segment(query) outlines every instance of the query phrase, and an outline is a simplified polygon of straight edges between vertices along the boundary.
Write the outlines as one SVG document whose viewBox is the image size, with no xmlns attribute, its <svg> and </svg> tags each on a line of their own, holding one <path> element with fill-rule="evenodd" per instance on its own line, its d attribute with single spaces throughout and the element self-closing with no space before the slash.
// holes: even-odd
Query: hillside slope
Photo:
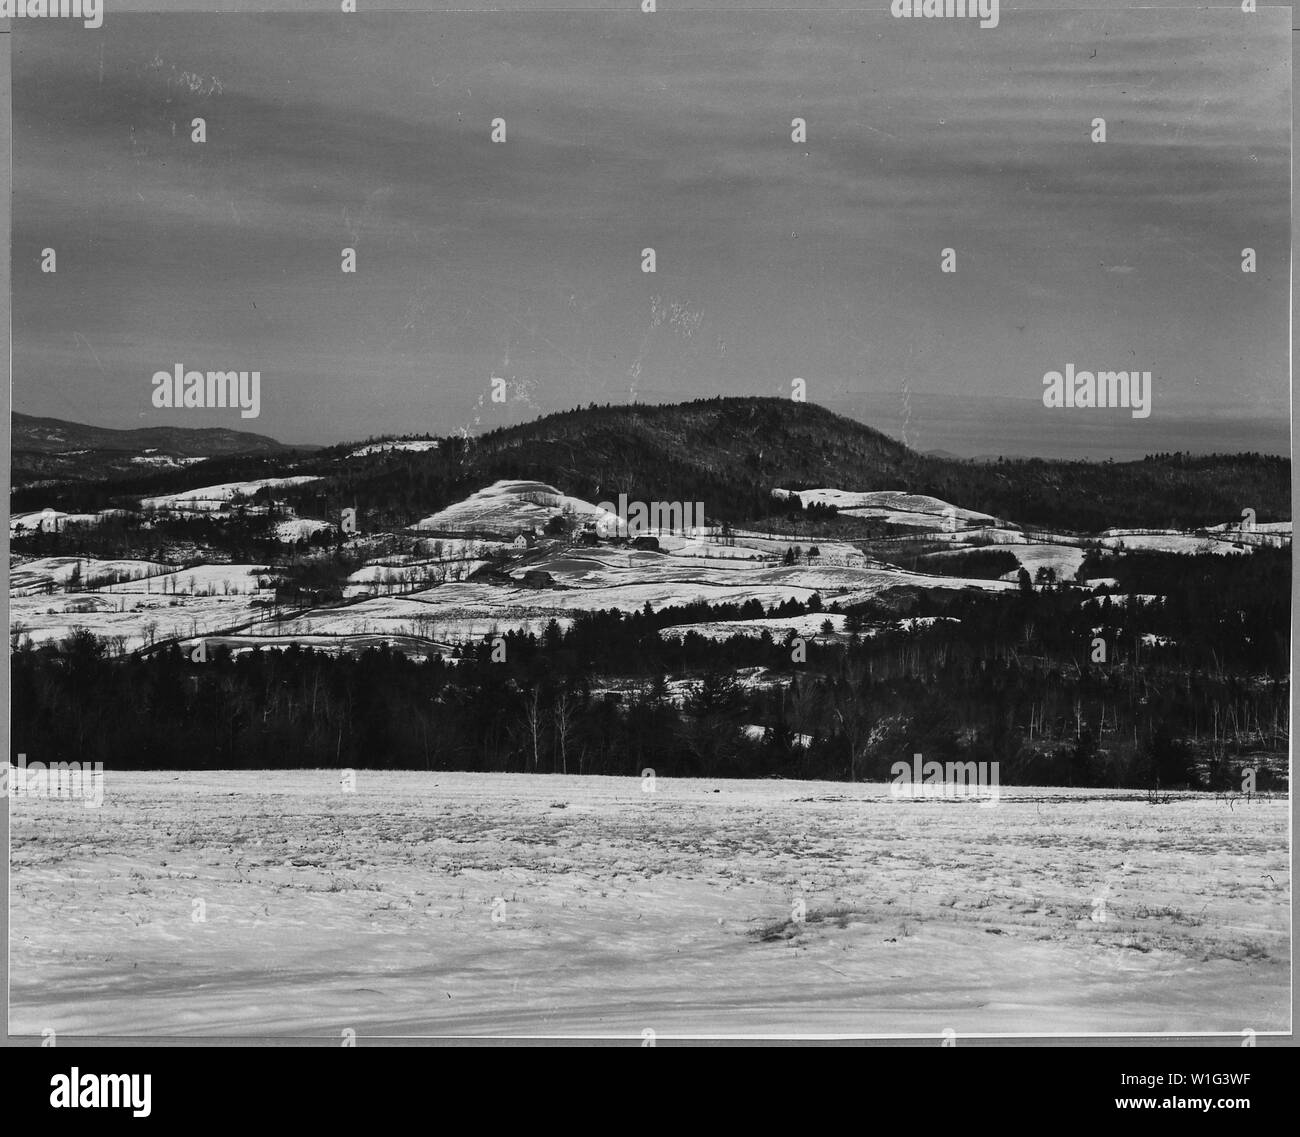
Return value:
<svg viewBox="0 0 1300 1137">
<path fill-rule="evenodd" d="M 172 469 L 198 459 L 238 454 L 281 454 L 292 449 L 268 436 L 218 427 L 188 428 L 167 426 L 124 429 L 107 428 L 46 417 L 33 416 L 14 411 L 11 422 L 13 485 L 19 487 L 40 481 L 73 479 L 91 480 L 136 474 L 147 468 Z"/>
<path fill-rule="evenodd" d="M 1260 522 L 1290 518 L 1290 462 L 1286 458 L 1250 454 L 1221 456 L 1165 455 L 1129 463 L 1029 460 L 974 462 L 920 454 L 873 428 L 818 406 L 774 398 L 718 398 L 674 405 L 589 407 L 498 430 L 468 442 L 452 438 L 437 454 L 387 455 L 350 463 L 350 483 L 357 493 L 401 510 L 405 494 L 419 494 L 426 480 L 444 480 L 443 499 L 431 503 L 436 509 L 498 479 L 536 479 L 589 501 L 612 500 L 625 491 L 630 499 L 704 502 L 710 518 L 749 522 L 773 511 L 772 489 L 836 488 L 854 491 L 902 490 L 930 496 L 1024 525 L 1051 525 L 1090 533 L 1109 527 L 1189 527 L 1239 521 L 1243 508 L 1253 508 Z"/>
<path fill-rule="evenodd" d="M 588 406 L 468 439 L 452 434 L 435 449 L 358 452 L 355 442 L 310 453 L 257 452 L 209 458 L 201 467 L 144 474 L 107 486 L 65 486 L 14 495 L 13 508 L 102 509 L 114 493 L 168 493 L 204 484 L 297 474 L 319 474 L 322 480 L 294 489 L 289 499 L 302 517 L 334 516 L 341 507 L 358 504 L 377 526 L 408 526 L 500 480 L 540 481 L 588 502 L 613 501 L 623 492 L 632 500 L 702 501 L 710 519 L 749 523 L 780 508 L 771 491 L 833 488 L 856 492 L 894 490 L 925 495 L 1025 526 L 1039 525 L 1090 533 L 1113 527 L 1187 528 L 1237 522 L 1248 507 L 1261 523 L 1290 519 L 1290 460 L 1262 455 L 1161 455 L 1129 463 L 1029 460 L 974 462 L 918 453 L 876 429 L 815 405 L 773 397 L 734 397 L 655 406 Z"/>
</svg>

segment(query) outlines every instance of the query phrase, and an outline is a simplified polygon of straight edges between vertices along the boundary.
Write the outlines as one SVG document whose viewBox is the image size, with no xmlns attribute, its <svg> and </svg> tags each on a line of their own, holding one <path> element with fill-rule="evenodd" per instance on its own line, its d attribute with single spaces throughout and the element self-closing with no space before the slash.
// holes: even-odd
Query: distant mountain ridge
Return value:
<svg viewBox="0 0 1300 1137">
<path fill-rule="evenodd" d="M 302 517 L 333 517 L 343 507 L 356 506 L 379 527 L 399 528 L 435 513 L 498 481 L 538 481 L 594 504 L 627 493 L 630 500 L 702 501 L 710 519 L 742 524 L 774 512 L 773 489 L 837 488 L 857 492 L 895 490 L 926 495 L 1015 523 L 1092 533 L 1113 527 L 1193 528 L 1239 521 L 1245 508 L 1253 509 L 1260 522 L 1290 519 L 1290 459 L 1260 454 L 1207 455 L 1163 454 L 1132 462 L 1024 459 L 973 461 L 919 453 L 872 427 L 813 404 L 777 397 L 716 397 L 680 404 L 587 406 L 467 438 L 452 432 L 431 449 L 363 448 L 352 442 L 307 453 L 264 439 L 263 450 L 211 456 L 198 468 L 149 470 L 136 462 L 132 477 L 109 483 L 27 489 L 14 495 L 14 508 L 102 509 L 115 492 L 169 493 L 210 483 L 306 473 L 321 478 L 286 495 Z M 15 439 L 15 468 L 22 462 Z"/>
<path fill-rule="evenodd" d="M 48 417 L 34 416 L 15 411 L 11 420 L 12 470 L 14 487 L 49 481 L 102 479 L 139 472 L 150 464 L 170 469 L 184 464 L 188 460 L 240 454 L 278 455 L 296 449 L 267 436 L 220 427 L 193 427 L 158 426 L 126 429 L 107 428 Z"/>
<path fill-rule="evenodd" d="M 58 452 L 72 448 L 141 452 L 146 449 L 158 449 L 191 457 L 240 452 L 272 452 L 292 449 L 269 436 L 217 427 L 192 428 L 165 426 L 120 429 L 101 427 L 48 417 L 33 416 L 14 411 L 12 415 L 12 443 L 14 451 Z"/>
</svg>

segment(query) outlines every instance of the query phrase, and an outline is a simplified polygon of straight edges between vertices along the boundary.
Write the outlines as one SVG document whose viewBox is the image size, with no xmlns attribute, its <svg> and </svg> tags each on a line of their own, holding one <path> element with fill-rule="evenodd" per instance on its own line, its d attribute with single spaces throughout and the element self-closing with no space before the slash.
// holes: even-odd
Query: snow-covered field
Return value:
<svg viewBox="0 0 1300 1137">
<path fill-rule="evenodd" d="M 825 642 L 840 642 L 848 638 L 844 632 L 846 617 L 838 614 L 813 613 L 797 616 L 700 622 L 684 625 L 673 625 L 659 630 L 660 639 L 681 638 L 692 632 L 709 639 L 724 640 L 736 635 L 759 637 L 766 631 L 779 643 L 790 633 L 808 640 L 817 640 Z M 828 621 L 833 629 L 829 636 L 821 630 Z"/>
<path fill-rule="evenodd" d="M 826 601 L 857 602 L 899 585 L 951 589 L 1013 590 L 1014 582 L 917 574 L 883 565 L 803 564 L 787 566 L 722 558 L 681 557 L 610 547 L 571 550 L 530 563 L 528 567 L 551 573 L 559 588 L 506 587 L 463 579 L 485 564 L 481 559 L 454 559 L 480 543 L 449 540 L 440 543 L 443 562 L 386 566 L 370 565 L 352 574 L 344 595 L 373 597 L 345 607 L 318 609 L 271 622 L 262 604 L 271 598 L 271 566 L 208 564 L 179 569 L 150 562 L 111 562 L 82 558 L 47 558 L 12 570 L 11 623 L 37 642 L 61 638 L 76 626 L 102 636 L 123 636 L 128 650 L 146 645 L 146 624 L 158 639 L 242 632 L 249 636 L 382 636 L 423 637 L 455 642 L 515 630 L 539 635 L 553 617 L 564 629 L 578 612 L 603 609 L 633 612 L 649 603 L 656 609 L 697 601 L 740 604 L 753 598 L 770 608 L 792 598 L 807 602 L 816 592 Z M 112 573 L 127 578 L 87 596 L 35 594 L 67 577 L 78 562 L 85 581 Z M 819 615 L 813 623 L 818 629 L 827 616 Z"/>
<path fill-rule="evenodd" d="M 991 515 L 967 509 L 928 495 L 914 494 L 901 490 L 858 492 L 832 488 L 822 488 L 800 491 L 773 489 L 773 496 L 781 498 L 798 497 L 805 508 L 813 504 L 834 505 L 839 512 L 851 516 L 888 520 L 892 522 L 942 528 L 959 522 L 963 525 L 997 521 Z"/>
<path fill-rule="evenodd" d="M 1020 567 L 1034 576 L 1040 567 L 1052 569 L 1060 580 L 1073 581 L 1085 555 L 1085 549 L 1055 544 L 1027 543 L 1005 543 L 1005 549 L 1019 560 L 1019 568 L 1002 575 L 1003 580 L 1017 580 Z M 933 559 L 951 558 L 967 554 L 972 551 L 972 547 L 965 546 L 929 554 Z"/>
<path fill-rule="evenodd" d="M 385 593 L 400 593 L 441 583 L 462 581 L 489 563 L 485 560 L 459 559 L 461 560 L 427 561 L 398 565 L 369 564 L 351 574 L 343 591 L 345 598 L 381 595 Z"/>
<path fill-rule="evenodd" d="M 1084 549 L 1048 544 L 1009 545 L 1008 549 L 1019 561 L 1021 567 L 1034 577 L 1040 568 L 1052 569 L 1058 580 L 1073 581 L 1083 561 L 1085 554 Z M 1017 579 L 1019 570 L 1005 574 L 1004 579 Z"/>
<path fill-rule="evenodd" d="M 1231 534 L 1225 539 L 1202 537 L 1175 531 L 1152 532 L 1115 530 L 1106 530 L 1097 539 L 1097 543 L 1103 548 L 1110 551 L 1123 550 L 1134 552 L 1163 552 L 1193 555 L 1215 554 L 1220 555 L 1244 554 L 1247 550 L 1240 542 L 1235 544 Z"/>
<path fill-rule="evenodd" d="M 85 557 L 56 556 L 31 559 L 11 567 L 9 575 L 10 596 L 27 596 L 51 592 L 54 588 L 66 586 L 75 574 L 79 574 L 82 587 L 98 587 L 107 581 L 119 581 L 153 579 L 173 571 L 171 566 L 158 562 L 135 560 L 103 560 Z"/>
<path fill-rule="evenodd" d="M 534 481 L 500 480 L 463 500 L 417 522 L 412 529 L 451 532 L 495 531 L 505 533 L 535 529 L 540 531 L 553 516 L 567 508 L 581 521 L 617 523 L 616 516 L 584 500 L 563 494 L 553 486 Z"/>
<path fill-rule="evenodd" d="M 406 451 L 411 452 L 424 452 L 437 449 L 439 445 L 438 440 L 426 439 L 395 441 L 392 440 L 366 444 L 348 453 L 347 458 L 357 458 L 377 453 L 396 452 Z"/>
<path fill-rule="evenodd" d="M 232 564 L 200 564 L 158 575 L 125 581 L 103 588 L 104 593 L 132 593 L 207 596 L 254 593 L 258 591 L 258 582 L 268 576 L 272 570 L 268 565 Z"/>
<path fill-rule="evenodd" d="M 258 586 L 269 579 L 266 565 L 196 565 L 189 568 L 145 575 L 145 571 L 168 570 L 168 566 L 139 561 L 98 561 L 88 558 L 81 560 L 83 579 L 88 581 L 111 572 L 124 577 L 118 584 L 106 585 L 93 592 L 42 594 L 36 588 L 14 589 L 10 597 L 10 631 L 37 643 L 62 639 L 76 627 L 111 640 L 120 638 L 123 649 L 133 650 L 172 639 L 235 630 L 269 619 L 267 610 L 253 603 L 271 598 L 272 591 Z M 44 574 L 67 569 L 53 562 L 73 562 L 73 558 L 48 558 L 21 566 L 30 575 L 39 563 Z M 10 577 L 17 582 L 20 569 L 14 569 Z"/>
<path fill-rule="evenodd" d="M 318 1035 L 557 1035 L 842 1034 L 925 1035 L 1024 1032 L 1260 1032 L 1289 1030 L 1288 801 L 1228 802 L 1191 794 L 1159 805 L 1119 791 L 1007 790 L 993 808 L 960 801 L 890 799 L 887 786 L 784 781 L 684 781 L 578 777 L 357 771 L 354 792 L 343 792 L 338 771 L 106 772 L 104 805 L 12 797 L 11 1034 Z"/>
<path fill-rule="evenodd" d="M 36 641 L 62 638 L 74 627 L 117 637 L 134 649 L 157 637 L 226 635 L 233 642 L 271 636 L 337 643 L 340 638 L 457 641 L 514 630 L 537 633 L 554 617 L 563 628 L 581 611 L 658 609 L 695 602 L 740 604 L 753 599 L 770 608 L 791 599 L 846 606 L 875 600 L 893 588 L 1016 590 L 1018 571 L 993 580 L 910 572 L 842 542 L 697 527 L 686 535 L 659 533 L 660 552 L 610 545 L 560 547 L 559 540 L 514 544 L 480 536 L 539 531 L 564 509 L 576 523 L 610 521 L 612 514 L 538 481 L 498 481 L 414 525 L 431 533 L 417 551 L 394 557 L 383 538 L 373 540 L 375 557 L 349 575 L 342 589 L 345 600 L 371 599 L 345 607 L 302 612 L 272 624 L 265 619 L 274 573 L 270 566 L 201 565 L 182 569 L 150 562 L 58 557 L 16 563 L 11 573 L 12 621 Z M 819 489 L 799 492 L 805 503 L 834 503 L 846 514 L 899 517 L 926 530 L 924 542 L 948 542 L 948 556 L 991 544 L 1007 547 L 1031 574 L 1050 567 L 1061 580 L 1073 581 L 1090 541 L 1109 549 L 1247 553 L 1224 526 L 1212 535 L 1111 529 L 1094 538 L 989 526 L 997 519 L 930 497 L 898 491 Z M 217 484 L 142 501 L 147 509 L 215 515 L 239 497 L 320 479 L 302 476 Z M 280 540 L 298 540 L 335 527 L 328 521 L 287 517 L 276 524 Z M 498 552 L 517 558 L 504 567 L 519 587 L 468 579 Z M 79 565 L 83 588 L 118 580 L 87 600 L 55 600 L 48 594 L 69 582 Z M 168 612 L 157 616 L 155 603 L 102 603 L 99 596 L 168 595 Z M 1289 543 L 1289 523 L 1265 523 L 1259 539 Z M 823 618 L 779 626 L 806 636 L 820 631 Z M 730 634 L 727 622 L 699 629 L 706 635 Z M 32 524 L 58 524 L 44 513 L 23 515 Z M 194 599 L 218 597 L 235 603 L 193 605 Z M 360 554 L 366 539 L 353 537 L 349 547 Z M 527 579 L 528 571 L 549 574 L 555 588 L 544 577 Z M 761 635 L 761 624 L 738 630 Z M 781 563 L 796 548 L 795 564 Z"/>
<path fill-rule="evenodd" d="M 321 480 L 318 476 L 291 476 L 293 477 L 268 478 L 206 486 L 167 495 L 141 498 L 141 508 L 147 510 L 189 512 L 207 512 L 221 510 L 239 498 L 252 498 L 260 489 L 273 489 L 297 486 Z"/>
<path fill-rule="evenodd" d="M 562 629 L 568 628 L 573 618 L 552 607 L 538 607 L 530 604 L 530 598 L 552 594 L 527 590 L 513 592 L 478 584 L 450 584 L 408 595 L 379 596 L 337 608 L 325 608 L 251 628 L 250 635 L 290 636 L 305 641 L 317 636 L 348 637 L 396 636 L 401 637 L 420 637 L 441 642 L 479 639 L 488 635 L 513 631 L 541 635 L 553 617 Z M 494 598 L 518 600 L 518 604 L 507 607 L 492 604 Z"/>
<path fill-rule="evenodd" d="M 177 469 L 208 460 L 204 457 L 177 457 L 166 455 L 158 455 L 149 450 L 143 454 L 131 457 L 130 461 L 135 464 L 164 469 Z"/>
<path fill-rule="evenodd" d="M 100 513 L 69 513 L 49 508 L 10 516 L 10 533 L 25 531 L 59 532 L 70 524 L 96 524 L 105 517 L 122 511 L 111 510 Z"/>
<path fill-rule="evenodd" d="M 10 632 L 37 644 L 64 639 L 73 629 L 82 629 L 111 641 L 121 637 L 123 648 L 129 651 L 173 639 L 232 631 L 269 618 L 267 610 L 252 606 L 253 595 L 179 595 L 175 596 L 111 594 L 106 592 L 10 598 Z"/>
</svg>

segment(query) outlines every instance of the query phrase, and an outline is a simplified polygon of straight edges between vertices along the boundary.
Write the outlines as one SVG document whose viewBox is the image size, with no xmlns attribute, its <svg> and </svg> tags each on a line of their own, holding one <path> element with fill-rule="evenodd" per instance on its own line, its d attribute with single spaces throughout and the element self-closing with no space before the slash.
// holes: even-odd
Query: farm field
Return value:
<svg viewBox="0 0 1300 1137">
<path fill-rule="evenodd" d="M 810 504 L 842 505 L 844 514 L 904 524 L 948 548 L 928 554 L 937 560 L 993 547 L 1013 554 L 1019 566 L 996 579 L 927 573 L 902 567 L 847 542 L 737 529 L 727 533 L 698 527 L 687 533 L 658 532 L 658 552 L 599 542 L 578 545 L 576 536 L 538 540 L 537 529 L 561 507 L 584 521 L 609 521 L 605 510 L 540 482 L 500 480 L 416 524 L 408 533 L 428 531 L 419 554 L 386 551 L 383 535 L 350 536 L 345 547 L 366 560 L 341 578 L 338 596 L 351 603 L 299 608 L 278 604 L 275 587 L 284 565 L 211 562 L 182 566 L 155 561 L 69 556 L 21 557 L 11 564 L 11 633 L 36 644 L 56 643 L 79 629 L 109 640 L 129 652 L 177 641 L 191 651 L 199 639 L 221 638 L 235 652 L 296 642 L 348 652 L 382 643 L 417 655 L 508 631 L 539 635 L 553 619 L 564 630 L 580 612 L 657 610 L 686 603 L 741 605 L 754 600 L 770 610 L 790 600 L 848 607 L 875 602 L 900 591 L 1015 593 L 1021 569 L 1035 576 L 1045 568 L 1072 585 L 1090 544 L 1113 550 L 1246 555 L 1247 543 L 1284 545 L 1290 542 L 1290 522 L 1271 523 L 1245 533 L 1222 527 L 1202 534 L 1111 529 L 1094 537 L 1036 532 L 1034 539 L 996 519 L 928 496 L 892 491 L 807 490 L 795 495 Z M 300 476 L 215 484 L 141 501 L 148 509 L 229 521 L 229 507 L 264 509 L 244 502 L 258 491 L 308 484 L 320 478 Z M 275 532 L 294 541 L 334 523 L 297 517 L 282 503 Z M 824 620 L 780 615 L 768 629 L 774 636 L 818 634 Z M 700 626 L 701 635 L 761 634 L 763 627 L 751 620 Z M 521 544 L 469 535 L 484 526 L 521 534 Z M 499 568 L 495 580 L 472 579 L 478 569 Z"/>
<path fill-rule="evenodd" d="M 320 1036 L 439 1035 L 714 1035 L 1018 1033 L 1288 1031 L 1290 1024 L 1288 801 L 1176 794 L 1159 805 L 1134 792 L 1003 788 L 1000 803 L 891 799 L 887 784 L 657 779 L 621 778 L 357 771 L 354 792 L 342 790 L 339 771 L 108 772 L 103 805 L 12 796 L 10 1033 Z"/>
<path fill-rule="evenodd" d="M 816 593 L 829 602 L 854 603 L 904 585 L 948 590 L 974 587 L 986 591 L 1015 591 L 1015 582 L 918 574 L 883 565 L 809 567 L 753 565 L 735 559 L 712 562 L 611 548 L 540 559 L 534 566 L 552 574 L 560 589 L 494 585 L 459 579 L 484 562 L 455 560 L 411 572 L 442 572 L 449 580 L 446 584 L 348 585 L 349 593 L 398 587 L 398 593 L 361 599 L 349 605 L 273 615 L 265 606 L 273 599 L 272 589 L 259 587 L 274 571 L 266 565 L 201 565 L 144 576 L 141 562 L 102 562 L 92 559 L 59 558 L 58 568 L 80 564 L 84 573 L 107 573 L 103 565 L 140 576 L 87 593 L 11 594 L 11 633 L 17 632 L 37 643 L 59 640 L 78 627 L 107 638 L 120 637 L 128 651 L 171 639 L 227 637 L 232 644 L 257 647 L 261 638 L 310 640 L 315 637 L 414 638 L 450 643 L 514 630 L 540 635 L 552 618 L 566 628 L 578 612 L 606 609 L 628 612 L 694 601 L 738 604 L 753 599 L 772 607 L 792 598 L 806 602 Z M 772 624 L 774 635 L 804 626 L 792 617 Z M 26 564 L 14 572 L 15 579 L 35 579 L 37 570 Z M 368 575 L 401 574 L 402 568 L 376 568 Z M 50 574 L 51 557 L 39 564 L 41 573 Z"/>
</svg>

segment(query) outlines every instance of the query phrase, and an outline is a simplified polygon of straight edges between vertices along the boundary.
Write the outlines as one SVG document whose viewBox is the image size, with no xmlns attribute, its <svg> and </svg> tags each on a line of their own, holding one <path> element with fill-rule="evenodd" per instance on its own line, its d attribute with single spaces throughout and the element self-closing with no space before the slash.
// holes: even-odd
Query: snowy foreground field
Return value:
<svg viewBox="0 0 1300 1137">
<path fill-rule="evenodd" d="M 639 779 L 357 771 L 354 793 L 333 772 L 118 773 L 107 771 L 104 804 L 12 797 L 10 1033 L 246 1035 L 452 1035 L 660 1035 L 838 1034 L 923 1035 L 1029 1032 L 1255 1032 L 1289 1030 L 1288 802 L 1189 796 L 1156 805 L 1122 792 L 1004 789 L 1000 803 L 891 800 L 887 785 L 658 779 L 650 793 Z"/>
</svg>

